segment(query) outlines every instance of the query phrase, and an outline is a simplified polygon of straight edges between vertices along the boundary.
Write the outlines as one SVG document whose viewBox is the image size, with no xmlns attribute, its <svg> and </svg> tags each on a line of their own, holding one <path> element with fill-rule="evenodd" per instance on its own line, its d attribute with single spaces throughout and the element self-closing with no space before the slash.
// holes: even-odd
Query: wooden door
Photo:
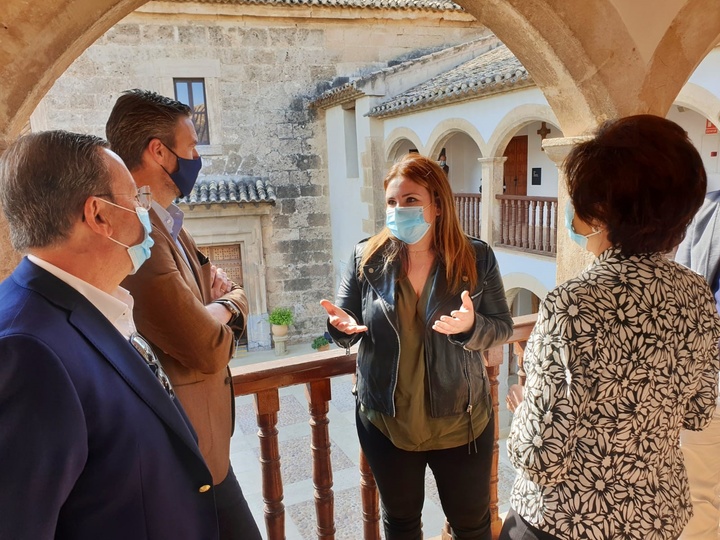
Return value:
<svg viewBox="0 0 720 540">
<path fill-rule="evenodd" d="M 513 137 L 506 148 L 504 155 L 507 159 L 504 165 L 504 195 L 527 195 L 527 173 L 528 151 L 528 136 L 517 136 Z"/>
<path fill-rule="evenodd" d="M 228 276 L 232 281 L 241 286 L 243 285 L 241 251 L 239 243 L 230 245 L 210 246 L 199 246 L 198 249 L 206 255 L 214 265 L 225 270 Z"/>
</svg>

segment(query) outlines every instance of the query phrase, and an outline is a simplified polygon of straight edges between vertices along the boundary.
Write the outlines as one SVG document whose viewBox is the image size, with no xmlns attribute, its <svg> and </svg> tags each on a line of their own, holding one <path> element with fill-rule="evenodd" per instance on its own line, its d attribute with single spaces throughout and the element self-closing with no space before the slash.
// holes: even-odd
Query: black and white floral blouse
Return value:
<svg viewBox="0 0 720 540">
<path fill-rule="evenodd" d="M 680 429 L 700 430 L 707 425 L 713 413 L 718 386 L 720 323 L 711 291 L 702 277 L 658 254 L 624 257 L 614 248 L 603 253 L 583 274 L 555 288 L 541 305 L 536 326 L 527 344 L 524 364 L 527 376 L 523 401 L 516 411 L 507 444 L 510 460 L 519 472 L 512 490 L 511 503 L 516 512 L 533 525 L 562 539 L 676 539 L 693 512 L 679 442 Z"/>
</svg>

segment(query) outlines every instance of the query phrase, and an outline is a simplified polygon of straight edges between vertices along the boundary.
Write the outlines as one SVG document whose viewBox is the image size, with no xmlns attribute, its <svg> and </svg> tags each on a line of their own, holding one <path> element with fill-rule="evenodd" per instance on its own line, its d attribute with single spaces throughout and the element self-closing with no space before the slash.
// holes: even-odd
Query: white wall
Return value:
<svg viewBox="0 0 720 540">
<path fill-rule="evenodd" d="M 541 91 L 535 87 L 497 95 L 484 99 L 462 102 L 433 109 L 423 110 L 416 113 L 387 118 L 384 122 L 384 131 L 386 139 L 395 128 L 406 127 L 414 131 L 419 137 L 423 144 L 427 143 L 432 132 L 439 123 L 450 118 L 459 118 L 470 122 L 479 132 L 485 142 L 489 141 L 493 133 L 500 122 L 508 113 L 520 105 L 533 104 L 547 106 L 547 102 Z"/>
<path fill-rule="evenodd" d="M 362 220 L 367 214 L 366 206 L 360 203 L 361 178 L 351 178 L 347 177 L 348 169 L 348 159 L 357 156 L 348 156 L 346 151 L 347 145 L 353 140 L 357 145 L 357 135 L 353 134 L 347 141 L 346 132 L 347 119 L 346 115 L 350 111 L 345 111 L 339 106 L 330 108 L 326 112 L 330 218 L 332 234 L 332 248 L 333 266 L 335 270 L 335 291 L 339 286 L 340 280 L 354 244 L 363 237 L 362 228 Z"/>
<path fill-rule="evenodd" d="M 695 146 L 698 150 L 702 158 L 708 178 L 708 191 L 712 191 L 720 189 L 720 175 L 718 157 L 720 153 L 720 134 L 706 134 L 706 118 L 700 114 L 686 107 L 682 113 L 677 106 L 673 105 L 667 115 L 667 118 L 677 123 L 687 131 L 688 135 Z M 720 67 L 720 57 L 718 57 L 718 64 Z M 716 126 L 720 124 L 720 122 L 715 121 Z M 715 156 L 711 155 L 714 151 Z M 720 77 L 716 76 L 719 81 Z"/>
<path fill-rule="evenodd" d="M 530 290 L 542 300 L 545 296 L 544 291 L 550 291 L 556 287 L 556 259 L 551 257 L 537 255 L 495 247 L 493 249 L 497 259 L 501 274 L 503 278 L 506 290 L 514 288 L 524 288 Z M 558 228 L 558 234 L 566 234 L 564 228 Z M 505 279 L 512 276 L 512 280 Z M 525 281 L 521 278 L 526 275 Z"/>
<path fill-rule="evenodd" d="M 478 193 L 481 184 L 482 170 L 481 164 L 478 161 L 482 156 L 478 147 L 474 140 L 466 134 L 462 133 L 455 133 L 445 144 L 447 159 L 447 163 L 449 167 L 449 179 L 454 193 Z M 431 156 L 436 160 L 439 150 L 436 156 Z"/>
<path fill-rule="evenodd" d="M 542 126 L 541 122 L 534 122 L 526 127 L 528 139 L 528 160 L 527 183 L 527 195 L 539 197 L 558 197 L 558 170 L 555 164 L 541 148 L 542 138 L 537 132 Z M 549 139 L 564 136 L 558 127 L 546 123 L 546 127 L 552 131 L 545 137 Z M 538 186 L 532 185 L 532 168 L 541 168 L 541 185 Z"/>
</svg>

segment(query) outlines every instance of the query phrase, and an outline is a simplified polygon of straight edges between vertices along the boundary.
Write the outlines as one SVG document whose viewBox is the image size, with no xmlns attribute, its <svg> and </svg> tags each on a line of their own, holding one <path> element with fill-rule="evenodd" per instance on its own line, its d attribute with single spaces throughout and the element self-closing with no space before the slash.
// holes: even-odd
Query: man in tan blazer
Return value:
<svg viewBox="0 0 720 540">
<path fill-rule="evenodd" d="M 243 290 L 228 279 L 224 271 L 214 267 L 198 249 L 192 237 L 182 226 L 183 212 L 172 202 L 178 197 L 188 195 L 195 183 L 202 163 L 196 149 L 197 137 L 191 118 L 191 109 L 178 101 L 144 90 L 130 90 L 119 97 L 107 122 L 106 133 L 112 148 L 125 162 L 137 184 L 151 186 L 153 201 L 150 215 L 154 244 L 151 257 L 136 274 L 128 276 L 123 283 L 135 299 L 134 315 L 139 332 L 152 343 L 198 435 L 200 449 L 212 474 L 221 540 L 254 540 L 262 538 L 230 465 L 229 450 L 234 424 L 234 398 L 228 364 L 234 350 L 233 328 L 241 332 L 246 323 L 248 304 Z"/>
</svg>

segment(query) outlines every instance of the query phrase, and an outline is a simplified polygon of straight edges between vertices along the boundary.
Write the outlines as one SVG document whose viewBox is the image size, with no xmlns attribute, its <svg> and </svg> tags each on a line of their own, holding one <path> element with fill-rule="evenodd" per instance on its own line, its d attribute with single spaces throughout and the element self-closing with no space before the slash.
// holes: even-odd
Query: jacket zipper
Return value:
<svg viewBox="0 0 720 540">
<path fill-rule="evenodd" d="M 395 333 L 397 342 L 397 355 L 394 362 L 395 366 L 394 373 L 394 382 L 391 397 L 392 417 L 395 417 L 396 412 L 394 400 L 395 391 L 396 391 L 399 366 L 399 360 L 401 349 L 401 345 L 398 331 L 391 321 L 385 305 L 384 299 L 370 279 L 367 280 L 374 292 L 381 301 L 381 307 L 386 318 Z"/>
</svg>

